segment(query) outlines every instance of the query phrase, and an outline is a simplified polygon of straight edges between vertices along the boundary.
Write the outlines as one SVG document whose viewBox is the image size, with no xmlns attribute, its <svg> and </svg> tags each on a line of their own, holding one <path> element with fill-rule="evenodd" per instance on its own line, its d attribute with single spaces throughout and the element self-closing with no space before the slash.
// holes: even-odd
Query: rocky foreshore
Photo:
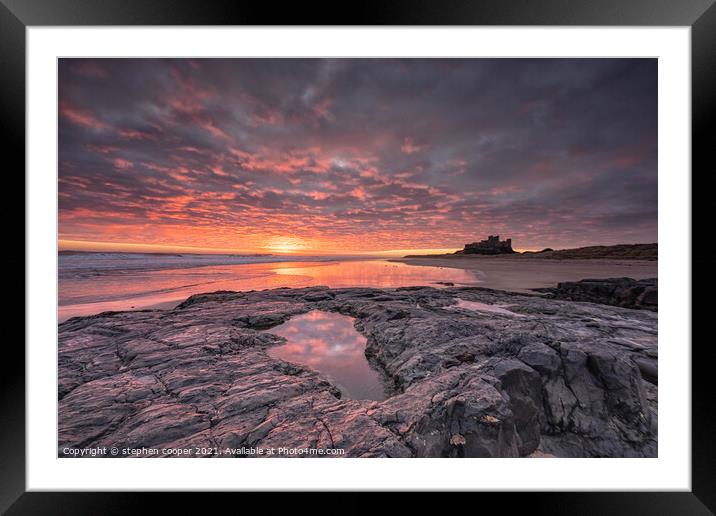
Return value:
<svg viewBox="0 0 716 516">
<path fill-rule="evenodd" d="M 197 455 L 223 455 L 221 450 L 229 449 L 288 448 L 342 449 L 348 457 L 657 457 L 657 314 L 650 311 L 552 299 L 474 287 L 377 289 L 316 287 L 239 293 L 223 292 L 193 296 L 173 310 L 118 312 L 68 320 L 59 326 L 59 456 L 69 455 L 68 450 L 100 447 L 186 449 Z M 270 330 L 294 315 L 318 309 L 354 317 L 356 329 L 367 337 L 366 356 L 383 377 L 390 396 L 382 402 L 346 399 L 330 381 L 308 368 L 270 357 L 266 350 L 285 341 Z M 505 310 L 498 313 L 456 308 L 457 299 L 499 305 Z"/>
<path fill-rule="evenodd" d="M 554 288 L 538 288 L 533 290 L 543 293 L 547 298 L 598 303 L 637 309 L 643 309 L 657 311 L 658 307 L 658 278 L 650 278 L 638 280 L 624 277 L 623 278 L 587 279 L 575 282 L 561 282 Z"/>
</svg>

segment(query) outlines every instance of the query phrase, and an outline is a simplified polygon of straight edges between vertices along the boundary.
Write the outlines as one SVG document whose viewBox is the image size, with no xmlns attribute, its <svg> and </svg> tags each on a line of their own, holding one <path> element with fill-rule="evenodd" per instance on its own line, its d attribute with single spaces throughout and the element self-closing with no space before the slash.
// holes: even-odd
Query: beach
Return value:
<svg viewBox="0 0 716 516">
<path fill-rule="evenodd" d="M 359 258 L 347 256 L 240 256 L 205 255 L 156 255 L 136 253 L 78 253 L 59 256 L 59 274 L 58 319 L 60 323 L 72 317 L 94 315 L 102 312 L 147 309 L 170 309 L 194 294 L 226 290 L 245 291 L 313 286 L 394 288 L 419 285 L 440 286 L 444 283 L 460 285 L 475 285 L 479 280 L 471 271 L 436 267 L 418 267 L 376 258 Z"/>
<path fill-rule="evenodd" d="M 172 308 L 191 295 L 222 290 L 242 291 L 319 286 L 338 288 L 352 287 L 395 288 L 414 286 L 475 286 L 522 293 L 535 293 L 534 289 L 556 287 L 557 283 L 602 278 L 627 277 L 637 279 L 657 277 L 658 265 L 657 261 L 592 259 L 582 260 L 555 260 L 518 255 L 494 257 L 488 256 L 431 256 L 394 259 L 320 256 L 316 257 L 268 256 L 154 255 L 134 253 L 80 253 L 59 256 L 59 280 L 58 318 L 60 323 L 72 317 L 92 315 L 107 311 Z"/>
<path fill-rule="evenodd" d="M 521 255 L 486 256 L 476 255 L 442 255 L 421 257 L 409 257 L 391 260 L 409 265 L 442 268 L 460 269 L 474 273 L 482 287 L 515 292 L 530 293 L 536 288 L 555 287 L 559 282 L 577 281 L 587 278 L 599 279 L 604 278 L 627 277 L 637 279 L 658 277 L 658 261 L 636 260 L 588 259 L 582 260 L 553 260 Z"/>
</svg>

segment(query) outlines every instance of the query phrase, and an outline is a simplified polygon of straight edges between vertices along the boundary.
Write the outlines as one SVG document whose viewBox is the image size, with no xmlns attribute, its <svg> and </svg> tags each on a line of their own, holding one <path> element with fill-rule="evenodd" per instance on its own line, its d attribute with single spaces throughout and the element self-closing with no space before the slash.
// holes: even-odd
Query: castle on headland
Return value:
<svg viewBox="0 0 716 516">
<path fill-rule="evenodd" d="M 463 250 L 457 251 L 454 254 L 483 254 L 487 255 L 504 254 L 508 254 L 515 253 L 511 245 L 511 239 L 500 241 L 499 235 L 492 236 L 491 234 L 486 240 L 470 243 L 465 245 Z"/>
</svg>

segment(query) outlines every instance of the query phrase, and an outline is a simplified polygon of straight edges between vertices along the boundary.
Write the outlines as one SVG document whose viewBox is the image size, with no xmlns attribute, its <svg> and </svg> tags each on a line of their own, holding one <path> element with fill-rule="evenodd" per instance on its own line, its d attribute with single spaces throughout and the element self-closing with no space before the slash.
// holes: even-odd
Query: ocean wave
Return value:
<svg viewBox="0 0 716 516">
<path fill-rule="evenodd" d="M 89 278 L 98 276 L 171 269 L 181 269 L 212 266 L 296 262 L 319 262 L 336 261 L 337 257 L 333 256 L 300 256 L 262 255 L 217 255 L 179 254 L 125 253 L 103 253 L 73 252 L 60 252 L 58 259 L 58 269 L 59 277 L 63 279 L 78 278 Z M 349 259 L 352 257 L 341 257 L 338 259 Z"/>
</svg>

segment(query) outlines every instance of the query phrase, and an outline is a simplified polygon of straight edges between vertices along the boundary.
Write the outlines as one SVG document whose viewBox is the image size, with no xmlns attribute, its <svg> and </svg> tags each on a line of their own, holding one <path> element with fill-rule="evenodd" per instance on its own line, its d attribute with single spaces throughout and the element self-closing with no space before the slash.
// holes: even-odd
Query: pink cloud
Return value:
<svg viewBox="0 0 716 516">
<path fill-rule="evenodd" d="M 284 117 L 280 112 L 271 110 L 266 110 L 260 112 L 254 113 L 251 117 L 252 125 L 269 125 L 276 126 L 284 123 L 285 121 Z"/>
<path fill-rule="evenodd" d="M 313 199 L 318 201 L 327 199 L 330 195 L 329 193 L 322 191 L 310 191 L 305 193 L 305 195 L 306 195 Z"/>
<path fill-rule="evenodd" d="M 199 100 L 194 98 L 176 97 L 172 97 L 167 101 L 172 110 L 176 113 L 184 115 L 194 115 L 204 111 L 204 104 Z"/>
<path fill-rule="evenodd" d="M 326 173 L 333 164 L 332 159 L 322 156 L 319 148 L 309 148 L 277 153 L 269 150 L 260 153 L 250 153 L 237 148 L 230 147 L 229 152 L 238 159 L 238 164 L 242 169 L 252 171 L 261 171 L 278 173 L 291 174 L 301 171 L 316 173 Z"/>
<path fill-rule="evenodd" d="M 229 175 L 222 167 L 217 165 L 218 166 L 214 166 L 210 167 L 210 169 L 215 175 L 223 177 L 228 177 Z"/>
<path fill-rule="evenodd" d="M 60 105 L 59 109 L 60 115 L 72 123 L 78 125 L 90 128 L 96 130 L 104 130 L 108 126 L 99 120 L 89 112 L 73 106 L 71 106 L 65 101 L 60 101 Z"/>
<path fill-rule="evenodd" d="M 400 149 L 405 154 L 413 154 L 421 151 L 424 147 L 414 144 L 413 139 L 409 137 L 406 137 Z"/>
<path fill-rule="evenodd" d="M 151 134 L 146 132 L 130 129 L 120 129 L 118 132 L 120 138 L 128 140 L 143 140 L 152 139 L 155 137 Z"/>
<path fill-rule="evenodd" d="M 130 161 L 125 159 L 119 158 L 114 158 L 113 163 L 114 167 L 120 170 L 124 170 L 129 169 L 133 167 L 133 163 Z"/>
<path fill-rule="evenodd" d="M 350 191 L 349 194 L 354 197 L 360 200 L 365 200 L 369 196 L 368 195 L 365 188 L 361 186 L 359 186 Z"/>
<path fill-rule="evenodd" d="M 113 146 L 104 145 L 88 144 L 84 147 L 91 151 L 102 155 L 106 155 L 115 152 L 119 150 L 118 148 Z"/>
<path fill-rule="evenodd" d="M 334 102 L 332 98 L 327 97 L 323 99 L 317 103 L 313 106 L 313 113 L 319 118 L 330 120 L 332 120 L 333 116 L 330 110 Z"/>
<path fill-rule="evenodd" d="M 205 119 L 198 122 L 200 126 L 206 130 L 215 137 L 223 139 L 228 140 L 230 139 L 229 135 L 216 125 L 214 121 L 210 119 Z"/>
<path fill-rule="evenodd" d="M 199 154 L 203 154 L 205 151 L 202 150 L 192 146 L 183 146 L 178 148 L 178 150 L 185 152 L 187 152 Z"/>
</svg>

